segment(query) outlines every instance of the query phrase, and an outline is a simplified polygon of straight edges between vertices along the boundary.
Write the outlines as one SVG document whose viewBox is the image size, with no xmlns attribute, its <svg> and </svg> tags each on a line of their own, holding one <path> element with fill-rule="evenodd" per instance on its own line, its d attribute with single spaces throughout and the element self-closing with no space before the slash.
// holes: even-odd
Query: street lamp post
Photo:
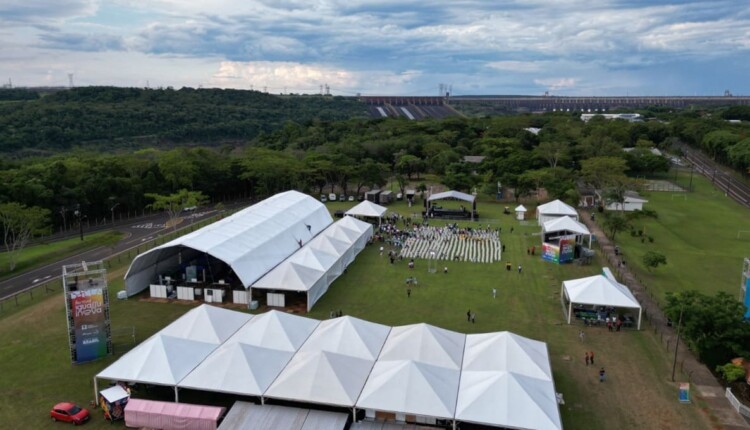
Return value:
<svg viewBox="0 0 750 430">
<path fill-rule="evenodd" d="M 677 336 L 676 340 L 674 357 L 673 364 L 672 375 L 671 379 L 673 383 L 675 380 L 675 374 L 677 358 L 679 344 L 680 338 L 680 332 L 683 315 L 684 302 L 681 307 L 680 312 L 677 328 Z"/>
<path fill-rule="evenodd" d="M 113 226 L 115 223 L 115 217 L 114 212 L 115 208 L 119 205 L 119 203 L 116 203 L 110 208 L 112 221 Z"/>
<path fill-rule="evenodd" d="M 81 241 L 83 241 L 84 240 L 83 231 L 82 221 L 83 217 L 81 209 L 80 204 L 76 206 L 78 207 L 77 208 L 74 213 L 74 215 L 78 218 L 80 237 Z"/>
</svg>

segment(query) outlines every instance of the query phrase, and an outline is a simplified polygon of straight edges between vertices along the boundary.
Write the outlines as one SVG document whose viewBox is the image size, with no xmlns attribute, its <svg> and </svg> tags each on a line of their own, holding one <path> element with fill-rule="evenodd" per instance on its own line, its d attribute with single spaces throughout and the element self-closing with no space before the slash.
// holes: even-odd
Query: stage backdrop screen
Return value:
<svg viewBox="0 0 750 430">
<path fill-rule="evenodd" d="M 107 336 L 104 291 L 101 287 L 70 292 L 70 302 L 73 326 L 75 335 L 76 362 L 85 362 L 98 359 L 108 355 L 108 340 Z"/>
</svg>

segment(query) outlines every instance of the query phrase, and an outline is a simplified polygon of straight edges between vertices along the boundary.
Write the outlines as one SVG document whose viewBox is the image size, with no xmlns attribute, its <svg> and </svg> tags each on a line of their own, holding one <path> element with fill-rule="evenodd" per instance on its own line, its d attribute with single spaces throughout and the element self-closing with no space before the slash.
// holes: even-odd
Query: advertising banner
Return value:
<svg viewBox="0 0 750 430">
<path fill-rule="evenodd" d="M 746 318 L 750 319 L 750 279 L 749 277 L 746 281 L 745 292 L 744 303 L 746 307 L 746 309 L 745 318 Z"/>
<path fill-rule="evenodd" d="M 575 242 L 576 236 L 568 236 L 560 238 L 559 247 L 560 252 L 559 257 L 559 263 L 564 263 L 573 261 L 575 256 Z"/>
<path fill-rule="evenodd" d="M 680 383 L 679 384 L 679 399 L 680 403 L 690 403 L 690 384 L 686 382 L 682 382 Z"/>
<path fill-rule="evenodd" d="M 542 246 L 542 260 L 558 263 L 560 262 L 560 248 L 556 245 L 549 243 L 544 243 Z"/>
<path fill-rule="evenodd" d="M 78 363 L 95 360 L 108 355 L 108 342 L 106 330 L 106 319 L 104 309 L 104 292 L 100 287 L 86 290 L 70 292 L 70 306 L 75 337 L 75 346 L 76 356 L 74 361 Z"/>
</svg>

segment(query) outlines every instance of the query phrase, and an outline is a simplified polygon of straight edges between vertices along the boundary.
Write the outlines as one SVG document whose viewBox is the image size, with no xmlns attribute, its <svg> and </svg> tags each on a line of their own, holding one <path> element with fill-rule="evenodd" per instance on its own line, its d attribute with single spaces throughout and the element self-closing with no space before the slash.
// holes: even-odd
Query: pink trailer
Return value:
<svg viewBox="0 0 750 430">
<path fill-rule="evenodd" d="M 125 423 L 127 427 L 146 428 L 164 430 L 217 430 L 218 422 L 225 412 L 225 408 L 219 407 L 145 400 L 131 398 L 125 408 Z"/>
</svg>

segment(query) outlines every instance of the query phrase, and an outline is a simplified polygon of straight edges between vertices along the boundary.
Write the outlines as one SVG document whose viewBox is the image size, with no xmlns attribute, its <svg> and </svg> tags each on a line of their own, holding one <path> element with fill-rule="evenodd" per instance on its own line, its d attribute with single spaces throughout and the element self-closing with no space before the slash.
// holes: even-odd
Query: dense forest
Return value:
<svg viewBox="0 0 750 430">
<path fill-rule="evenodd" d="M 365 106 L 354 99 L 328 96 L 276 96 L 255 91 L 183 88 L 178 90 L 101 87 L 84 87 L 55 92 L 40 98 L 36 92 L 18 89 L 0 89 L 0 146 L 0 152 L 10 153 L 42 151 L 60 151 L 87 144 L 112 149 L 152 146 L 172 146 L 176 143 L 199 143 L 207 145 L 230 141 L 246 141 L 281 127 L 289 120 L 303 123 L 314 120 L 332 121 L 366 116 Z"/>
<path fill-rule="evenodd" d="M 170 194 L 182 189 L 199 191 L 214 201 L 242 196 L 260 198 L 292 187 L 315 194 L 334 189 L 356 195 L 371 187 L 380 187 L 390 180 L 402 189 L 407 182 L 418 184 L 426 173 L 434 174 L 449 188 L 494 193 L 498 181 L 520 198 L 544 187 L 551 196 L 577 202 L 576 184 L 583 181 L 598 187 L 638 187 L 624 179 L 668 170 L 670 161 L 651 152 L 651 148 L 671 149 L 679 141 L 701 148 L 715 158 L 745 171 L 750 165 L 750 126 L 688 111 L 666 121 L 654 120 L 633 123 L 596 118 L 585 124 L 573 113 L 414 121 L 403 119 L 369 119 L 292 121 L 285 117 L 283 125 L 246 140 L 242 144 L 141 149 L 130 153 L 77 150 L 46 157 L 4 158 L 0 162 L 0 203 L 13 202 L 45 208 L 52 214 L 49 223 L 56 228 L 71 224 L 71 210 L 80 206 L 90 219 L 107 219 L 116 212 L 141 210 L 151 202 L 145 193 Z M 144 103 L 149 91 L 111 91 L 100 95 L 102 105 L 117 106 L 116 111 L 123 111 L 129 103 Z M 52 96 L 82 106 L 76 99 L 87 91 L 65 91 Z M 180 98 L 199 97 L 197 90 L 178 95 L 166 91 L 153 94 Z M 480 164 L 465 163 L 462 158 L 468 154 L 486 157 Z M 154 103 L 149 112 L 168 110 L 168 105 Z M 306 107 L 326 103 L 325 99 L 315 96 Z M 111 121 L 113 130 L 127 121 L 120 118 Z M 272 97 L 251 92 L 236 97 Z M 216 105 L 226 94 L 208 91 L 205 95 L 217 94 Z M 74 115 L 66 113 L 71 124 L 79 124 Z M 131 113 L 138 118 L 146 114 L 142 111 Z M 173 133 L 166 126 L 158 133 Z M 636 148 L 628 153 L 622 148 Z"/>
</svg>

